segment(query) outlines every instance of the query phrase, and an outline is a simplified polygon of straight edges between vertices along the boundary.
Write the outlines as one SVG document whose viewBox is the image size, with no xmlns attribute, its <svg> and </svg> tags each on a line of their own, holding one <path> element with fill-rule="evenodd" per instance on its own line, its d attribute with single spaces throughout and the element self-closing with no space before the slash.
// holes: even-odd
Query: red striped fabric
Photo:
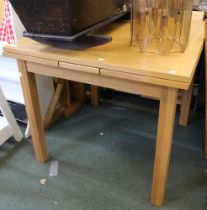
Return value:
<svg viewBox="0 0 207 210">
<path fill-rule="evenodd" d="M 4 5 L 4 17 L 0 27 L 0 41 L 9 43 L 10 44 L 14 42 L 15 41 L 14 30 L 14 29 L 12 25 L 11 15 L 10 11 L 9 0 L 4 0 L 5 4 Z"/>
</svg>

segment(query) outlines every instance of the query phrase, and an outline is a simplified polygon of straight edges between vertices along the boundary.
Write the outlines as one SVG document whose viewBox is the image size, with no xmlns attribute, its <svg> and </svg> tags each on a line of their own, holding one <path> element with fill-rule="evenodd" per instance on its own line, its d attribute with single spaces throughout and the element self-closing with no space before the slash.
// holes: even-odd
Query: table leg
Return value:
<svg viewBox="0 0 207 210">
<path fill-rule="evenodd" d="M 205 21 L 205 65 L 206 63 L 205 68 L 205 157 L 207 160 L 207 21 Z"/>
<path fill-rule="evenodd" d="M 193 89 L 193 83 L 192 83 L 189 89 L 190 90 L 184 90 L 182 96 L 181 103 L 181 107 L 180 116 L 179 125 L 183 126 L 187 126 L 189 118 L 189 114 L 190 110 L 191 101 Z"/>
<path fill-rule="evenodd" d="M 27 72 L 26 66 L 26 62 L 22 61 L 18 61 L 18 65 L 21 76 L 20 77 L 24 95 L 27 113 L 31 129 L 32 137 L 32 141 L 37 161 L 41 162 L 42 163 L 48 160 L 48 152 L 46 143 L 45 139 L 45 135 L 44 131 L 43 122 L 41 115 L 39 103 L 39 99 L 37 89 L 35 74 L 33 73 Z"/>
<path fill-rule="evenodd" d="M 207 50 L 205 51 L 206 55 L 205 54 L 206 58 L 206 62 L 205 73 L 205 157 L 207 160 Z M 206 23 L 206 36 L 207 34 L 207 21 Z M 207 46 L 207 39 L 206 41 L 206 48 Z"/>
<path fill-rule="evenodd" d="M 174 125 L 176 110 L 177 98 L 177 94 L 178 90 L 173 88 L 165 88 L 164 87 L 162 96 L 160 100 L 160 104 L 159 115 L 157 135 L 156 146 L 154 169 L 152 189 L 151 198 L 151 203 L 158 206 L 161 206 L 163 202 L 164 198 L 166 183 L 168 172 L 172 141 L 173 135 Z"/>
<path fill-rule="evenodd" d="M 91 86 L 91 99 L 92 103 L 94 106 L 98 106 L 100 97 L 100 88 L 96 86 L 92 85 Z"/>
</svg>

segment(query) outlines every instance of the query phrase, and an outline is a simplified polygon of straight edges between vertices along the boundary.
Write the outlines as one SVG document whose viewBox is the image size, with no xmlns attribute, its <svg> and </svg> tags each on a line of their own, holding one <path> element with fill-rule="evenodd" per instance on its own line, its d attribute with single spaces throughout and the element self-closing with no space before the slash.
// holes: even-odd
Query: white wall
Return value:
<svg viewBox="0 0 207 210">
<path fill-rule="evenodd" d="M 25 32 L 25 29 L 16 13 L 11 6 L 12 10 L 11 8 L 13 22 L 14 26 L 14 28 L 16 36 L 17 39 L 21 39 L 22 38 L 22 34 L 24 30 Z"/>
</svg>

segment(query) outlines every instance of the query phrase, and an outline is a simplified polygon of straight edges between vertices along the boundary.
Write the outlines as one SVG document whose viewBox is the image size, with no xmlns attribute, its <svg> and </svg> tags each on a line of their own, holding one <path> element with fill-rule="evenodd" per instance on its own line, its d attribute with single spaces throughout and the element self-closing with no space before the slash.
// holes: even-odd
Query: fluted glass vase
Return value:
<svg viewBox="0 0 207 210">
<path fill-rule="evenodd" d="M 188 44 L 190 31 L 191 22 L 192 14 L 192 8 L 193 0 L 132 0 L 132 7 L 131 30 L 131 44 L 138 47 L 139 51 L 144 52 L 153 52 L 163 54 L 180 51 L 180 52 L 184 52 Z"/>
</svg>

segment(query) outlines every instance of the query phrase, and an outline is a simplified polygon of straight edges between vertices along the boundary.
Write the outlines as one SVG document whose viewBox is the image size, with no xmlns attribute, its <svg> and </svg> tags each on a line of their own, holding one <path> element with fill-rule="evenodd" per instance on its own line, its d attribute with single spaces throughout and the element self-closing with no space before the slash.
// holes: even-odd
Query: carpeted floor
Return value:
<svg viewBox="0 0 207 210">
<path fill-rule="evenodd" d="M 116 94 L 106 94 L 99 107 L 94 107 L 88 102 L 75 114 L 70 119 L 63 119 L 46 131 L 46 135 L 51 157 L 47 164 L 40 164 L 35 161 L 32 147 L 31 140 L 23 140 L 20 144 L 10 140 L 0 148 L 0 210 L 34 210 L 38 209 L 47 210 L 122 210 L 152 210 L 156 209 L 171 210 L 207 210 L 207 162 L 204 158 L 203 152 L 204 148 L 204 117 L 202 112 L 195 113 L 191 112 L 189 126 L 184 128 L 178 125 L 179 108 L 178 108 L 175 130 L 165 201 L 163 208 L 153 207 L 150 203 L 150 195 L 152 178 L 158 111 L 158 103 L 132 95 L 118 93 Z M 50 163 L 55 160 L 59 162 L 58 176 L 49 177 Z M 44 185 L 40 184 L 41 179 L 48 180 Z"/>
</svg>

